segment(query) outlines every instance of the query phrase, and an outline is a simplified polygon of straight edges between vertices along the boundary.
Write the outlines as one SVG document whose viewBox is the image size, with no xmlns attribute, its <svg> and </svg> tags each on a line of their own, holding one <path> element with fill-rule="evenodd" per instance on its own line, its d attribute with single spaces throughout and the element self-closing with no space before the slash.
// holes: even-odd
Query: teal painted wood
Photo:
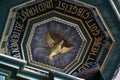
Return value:
<svg viewBox="0 0 120 80">
<path fill-rule="evenodd" d="M 118 63 L 119 63 L 120 59 L 119 57 L 120 57 L 119 51 L 120 49 L 120 24 L 118 19 L 116 15 L 113 11 L 113 9 L 111 5 L 110 4 L 109 0 L 96 0 L 98 1 L 94 0 L 79 0 L 90 4 L 91 4 L 97 7 L 100 12 L 102 15 L 106 23 L 111 31 L 113 36 L 115 37 L 116 43 L 114 48 L 107 61 L 105 65 L 105 67 L 103 71 L 101 71 L 101 73 L 104 77 L 105 80 L 111 80 L 114 72 L 116 68 Z M 3 31 L 7 18 L 10 8 L 14 6 L 25 2 L 29 0 L 0 0 L 0 39 L 1 39 Z M 119 11 L 120 11 L 119 7 L 118 7 L 120 4 L 117 2 L 120 0 L 112 0 L 116 2 L 115 3 Z"/>
<path fill-rule="evenodd" d="M 98 0 L 100 1 L 96 0 L 98 1 L 92 0 L 81 0 L 83 1 L 93 5 L 97 7 L 101 14 L 102 14 L 103 18 L 111 31 L 113 36 L 114 36 L 114 37 L 116 41 L 116 42 L 115 46 L 110 55 L 105 65 L 105 67 L 101 72 L 101 73 L 104 77 L 105 80 L 111 80 L 115 71 L 115 68 L 116 70 L 118 64 L 120 61 L 120 56 L 119 52 L 120 48 L 120 23 L 117 16 L 116 15 L 116 14 L 113 9 L 111 5 L 110 4 L 109 0 Z M 118 6 L 120 6 L 120 1 L 118 0 L 112 0 L 116 2 L 115 3 L 117 7 L 119 12 L 120 12 L 120 10 Z"/>
<path fill-rule="evenodd" d="M 21 4 L 27 1 L 30 1 L 28 0 L 0 0 L 0 40 L 4 29 L 7 18 L 10 8 L 19 4 Z"/>
<path fill-rule="evenodd" d="M 34 72 L 30 70 L 25 68 L 26 63 L 27 65 L 26 61 L 17 59 L 3 54 L 0 54 L 0 60 L 1 58 L 0 63 L 0 75 L 2 75 L 6 76 L 6 79 L 9 80 L 22 80 L 20 79 L 19 78 L 19 77 L 23 78 L 23 80 L 29 80 L 27 79 L 32 80 L 59 80 L 57 79 L 64 80 L 84 80 L 70 75 L 68 75 L 64 73 L 56 71 L 52 71 L 49 73 L 48 74 L 41 71 L 43 73 L 35 72 Z"/>
<path fill-rule="evenodd" d="M 0 80 L 5 80 L 5 76 L 1 75 L 0 76 Z"/>
</svg>

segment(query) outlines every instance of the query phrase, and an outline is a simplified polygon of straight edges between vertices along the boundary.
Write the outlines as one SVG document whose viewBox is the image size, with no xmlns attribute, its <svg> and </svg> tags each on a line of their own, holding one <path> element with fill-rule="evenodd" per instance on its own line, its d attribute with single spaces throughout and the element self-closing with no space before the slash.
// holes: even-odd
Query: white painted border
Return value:
<svg viewBox="0 0 120 80">
<path fill-rule="evenodd" d="M 120 23 L 120 14 L 113 0 L 109 0 L 110 3 L 113 9 L 114 10 L 119 21 Z"/>
</svg>

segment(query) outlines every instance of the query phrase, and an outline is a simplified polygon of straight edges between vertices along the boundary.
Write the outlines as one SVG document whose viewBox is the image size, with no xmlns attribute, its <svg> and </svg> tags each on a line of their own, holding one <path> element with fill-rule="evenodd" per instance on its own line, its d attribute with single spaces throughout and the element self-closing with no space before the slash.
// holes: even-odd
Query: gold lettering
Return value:
<svg viewBox="0 0 120 80">
<path fill-rule="evenodd" d="M 35 14 L 37 14 L 39 13 L 39 11 L 36 5 L 33 7 L 30 8 L 34 11 Z"/>
<path fill-rule="evenodd" d="M 17 32 L 14 31 L 11 37 L 13 39 L 17 39 L 18 41 L 19 38 L 20 34 L 21 33 Z"/>
<path fill-rule="evenodd" d="M 28 18 L 33 16 L 37 14 L 46 10 L 47 9 L 49 9 L 53 7 L 53 3 L 52 0 L 47 0 L 47 1 L 39 3 L 38 5 L 35 5 L 29 8 L 25 8 L 25 9 L 21 11 L 21 16 L 18 16 L 22 21 L 23 22 Z"/>
<path fill-rule="evenodd" d="M 40 13 L 41 12 L 51 8 L 53 8 L 53 4 L 52 0 L 47 0 L 45 1 L 40 3 L 36 5 L 32 6 L 28 8 L 23 8 L 25 9 L 21 10 L 20 15 L 19 14 L 18 19 L 22 22 L 20 23 L 21 22 L 16 22 L 14 27 L 13 30 L 12 34 L 10 38 L 10 48 L 12 52 L 12 53 L 17 53 L 17 54 L 15 54 L 15 56 L 20 56 L 18 54 L 18 52 L 20 55 L 19 48 L 19 44 L 18 46 L 19 41 L 18 43 L 20 36 L 21 32 L 23 28 L 23 24 L 24 26 L 23 22 L 28 18 Z"/>
<path fill-rule="evenodd" d="M 97 51 L 93 49 L 92 49 L 90 53 L 90 55 L 92 55 L 96 56 L 97 54 L 95 53 L 99 51 Z"/>
<path fill-rule="evenodd" d="M 66 5 L 63 1 L 62 3 L 61 7 L 62 5 L 61 10 L 63 10 L 65 9 L 65 5 Z"/>
<path fill-rule="evenodd" d="M 41 3 L 39 4 L 38 5 L 38 10 L 42 12 L 44 11 L 44 9 Z"/>
<path fill-rule="evenodd" d="M 91 67 L 92 63 L 93 62 L 87 62 L 83 65 L 86 66 L 88 69 L 90 65 Z"/>
<path fill-rule="evenodd" d="M 19 51 L 18 44 L 16 44 L 12 43 L 11 46 L 12 53 L 19 53 Z"/>
<path fill-rule="evenodd" d="M 21 16 L 19 16 L 21 19 L 23 23 L 27 19 L 27 16 L 26 16 L 28 14 L 29 17 L 29 14 L 28 13 L 27 14 L 24 11 L 21 12 Z M 26 15 L 25 15 L 26 14 Z"/>
<path fill-rule="evenodd" d="M 20 53 L 18 53 L 13 56 L 16 58 L 20 58 Z"/>
<path fill-rule="evenodd" d="M 66 4 L 65 9 L 65 11 L 66 13 L 69 6 L 69 4 Z"/>
<path fill-rule="evenodd" d="M 30 15 L 28 11 L 26 10 L 28 9 L 24 10 L 21 12 L 22 16 L 26 17 L 24 18 L 30 17 Z"/>
<path fill-rule="evenodd" d="M 22 20 L 23 23 L 27 18 L 28 16 L 29 18 L 29 13 L 24 11 L 25 10 L 21 11 L 21 16 L 18 17 Z"/>
<path fill-rule="evenodd" d="M 94 22 L 92 18 L 90 20 L 86 21 L 85 21 L 87 25 L 91 31 L 94 36 L 97 36 L 100 32 L 100 31 L 97 26 Z"/>
<path fill-rule="evenodd" d="M 87 62 L 83 63 L 83 65 L 77 70 L 79 71 L 83 71 L 89 68 L 93 63 L 91 62 Z"/>
<path fill-rule="evenodd" d="M 78 9 L 78 7 L 76 6 L 74 6 L 71 12 L 71 14 L 76 14 Z"/>
<path fill-rule="evenodd" d="M 62 10 L 66 9 L 65 8 L 65 3 L 60 1 L 59 2 L 59 3 L 57 7 L 55 8 Z"/>
<path fill-rule="evenodd" d="M 94 46 L 100 47 L 100 46 L 102 43 L 103 37 L 101 36 L 97 38 L 95 36 L 95 39 Z"/>
<path fill-rule="evenodd" d="M 97 36 L 100 32 L 100 30 L 98 29 L 94 31 L 93 34 L 95 36 Z"/>
<path fill-rule="evenodd" d="M 90 52 L 90 55 L 96 56 L 98 52 L 100 49 L 102 42 L 103 39 L 101 35 L 100 37 L 96 38 L 95 36 L 94 42 L 92 48 Z"/>
<path fill-rule="evenodd" d="M 59 1 L 58 6 L 55 8 L 63 11 L 65 12 L 63 13 L 67 12 L 72 14 L 76 14 L 77 16 L 82 17 L 84 14 L 86 10 L 82 8 L 78 8 L 77 6 L 73 5 L 63 2 Z M 86 18 L 87 18 L 87 15 L 89 15 L 88 12 L 86 16 L 83 17 Z"/>
<path fill-rule="evenodd" d="M 26 13 L 27 11 L 29 13 L 29 17 L 32 16 L 34 16 L 35 15 L 32 9 L 33 8 L 28 8 L 30 9 L 26 9 Z"/>
<path fill-rule="evenodd" d="M 18 43 L 18 39 L 20 39 L 16 36 L 20 36 L 16 34 L 19 34 L 14 32 L 14 35 L 10 38 L 12 38 L 11 41 L 11 49 L 12 53 L 19 53 Z"/>
<path fill-rule="evenodd" d="M 84 21 L 87 23 L 88 26 L 93 20 L 92 17 L 91 19 L 87 21 L 88 20 Z M 93 26 L 93 25 L 92 24 L 92 26 Z M 89 25 L 89 27 L 90 27 L 90 26 Z"/>
<path fill-rule="evenodd" d="M 86 12 L 83 16 L 83 19 L 88 19 L 90 16 L 90 12 Z"/>
<path fill-rule="evenodd" d="M 95 60 L 94 57 L 93 59 L 91 55 L 88 55 L 86 62 L 92 61 L 91 62 Z"/>
<path fill-rule="evenodd" d="M 69 7 L 67 11 L 67 12 L 71 13 L 72 9 L 73 9 L 73 5 L 69 5 Z"/>
<path fill-rule="evenodd" d="M 19 53 L 18 41 L 20 36 L 20 33 L 15 31 L 13 31 L 13 33 L 10 39 L 10 48 L 13 54 L 14 53 Z"/>
<path fill-rule="evenodd" d="M 82 16 L 84 14 L 85 10 L 86 9 L 80 8 L 79 7 L 77 14 L 78 16 Z"/>
<path fill-rule="evenodd" d="M 38 9 L 41 13 L 42 12 L 48 9 L 53 8 L 53 4 L 52 0 L 48 0 L 48 1 L 43 2 L 39 4 L 38 5 Z"/>
<path fill-rule="evenodd" d="M 21 32 L 22 28 L 23 28 L 23 24 L 21 24 L 18 22 L 16 22 L 14 29 L 16 31 Z"/>
<path fill-rule="evenodd" d="M 51 8 L 52 8 L 51 2 L 47 1 L 42 3 L 45 10 Z"/>
<path fill-rule="evenodd" d="M 83 71 L 87 69 L 85 66 L 83 66 L 79 68 L 78 71 Z"/>
<path fill-rule="evenodd" d="M 25 21 L 26 17 L 20 16 L 17 17 L 20 18 L 22 21 L 23 23 Z"/>
</svg>

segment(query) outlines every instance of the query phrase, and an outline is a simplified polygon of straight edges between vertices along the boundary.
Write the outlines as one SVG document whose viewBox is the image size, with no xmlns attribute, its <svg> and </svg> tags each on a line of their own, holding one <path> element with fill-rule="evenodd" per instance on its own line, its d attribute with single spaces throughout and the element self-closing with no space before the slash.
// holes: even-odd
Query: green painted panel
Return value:
<svg viewBox="0 0 120 80">
<path fill-rule="evenodd" d="M 99 80 L 103 80 L 104 77 L 104 80 L 111 80 L 118 64 L 120 61 L 120 53 L 119 55 L 120 47 L 120 22 L 118 17 L 113 9 L 115 9 L 111 6 L 110 1 L 110 0 L 96 0 L 98 1 L 94 0 L 79 0 L 85 2 L 89 4 L 93 5 L 98 8 L 99 11 L 105 21 L 106 25 L 107 25 L 111 32 L 111 33 L 115 39 L 115 44 L 112 51 L 111 52 L 108 57 L 104 65 L 104 68 L 100 70 L 101 79 Z M 21 4 L 27 1 L 30 1 L 28 0 L 0 0 L 0 39 L 2 38 L 2 34 L 5 27 L 6 22 L 10 8 L 19 4 Z M 17 69 L 22 65 L 22 67 L 21 71 L 24 67 L 25 63 L 22 63 L 18 61 L 16 64 L 16 61 L 12 60 L 9 62 L 7 58 L 6 59 L 2 59 L 3 57 L 0 58 L 3 60 L 0 60 L 1 61 L 3 61 L 2 65 L 0 65 L 1 66 L 0 68 L 4 66 L 5 66 L 6 70 L 7 69 L 6 62 L 9 66 L 8 65 L 8 69 L 12 70 L 14 69 L 10 69 L 11 67 L 16 68 L 17 66 Z M 56 80 L 64 80 L 65 78 L 70 80 L 71 76 L 66 76 L 66 74 L 56 73 L 53 72 L 52 74 L 57 77 L 53 78 Z M 22 70 L 19 74 L 20 76 L 24 76 L 29 77 L 33 75 L 33 78 L 37 77 L 37 78 L 39 77 L 35 75 L 35 74 L 23 71 Z M 117 8 L 119 13 L 120 13 L 120 0 L 112 0 L 115 4 L 116 8 Z M 105 56 L 106 58 L 106 53 L 105 55 L 103 55 L 99 62 L 102 64 L 104 60 Z M 2 45 L 2 47 L 5 47 L 5 43 L 6 45 L 5 41 Z M 3 79 L 4 76 L 1 76 L 0 74 L 0 80 Z M 77 80 L 77 78 L 72 78 L 72 80 Z M 18 71 L 16 70 L 12 72 L 16 72 Z M 104 51 L 104 54 L 106 51 L 108 50 Z M 12 76 L 12 78 L 14 74 L 15 75 L 14 73 Z"/>
</svg>

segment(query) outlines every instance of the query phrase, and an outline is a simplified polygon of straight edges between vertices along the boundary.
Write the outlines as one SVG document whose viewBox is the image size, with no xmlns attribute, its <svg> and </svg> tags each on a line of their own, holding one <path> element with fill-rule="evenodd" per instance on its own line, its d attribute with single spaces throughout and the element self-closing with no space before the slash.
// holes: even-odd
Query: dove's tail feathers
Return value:
<svg viewBox="0 0 120 80">
<path fill-rule="evenodd" d="M 60 53 L 67 53 L 72 50 L 73 47 L 64 47 L 60 49 Z"/>
<path fill-rule="evenodd" d="M 48 59 L 53 60 L 53 56 L 47 56 Z"/>
</svg>

